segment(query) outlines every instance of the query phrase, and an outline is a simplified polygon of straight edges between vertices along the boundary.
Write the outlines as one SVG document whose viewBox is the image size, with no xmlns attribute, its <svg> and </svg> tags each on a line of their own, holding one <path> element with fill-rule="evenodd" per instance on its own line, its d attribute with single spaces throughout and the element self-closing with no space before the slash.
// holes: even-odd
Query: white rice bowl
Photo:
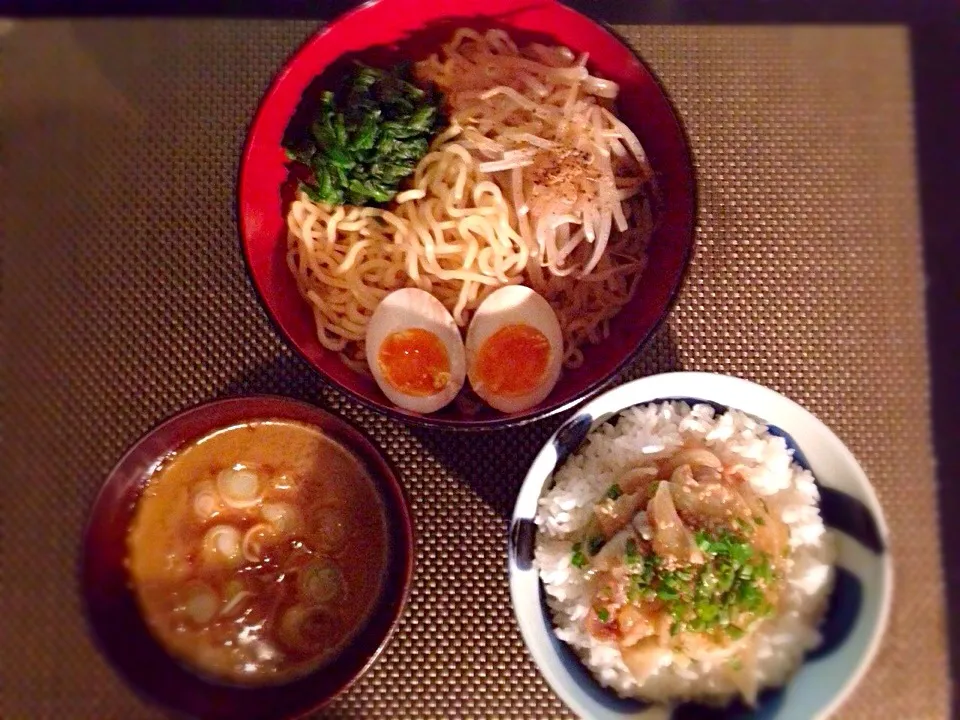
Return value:
<svg viewBox="0 0 960 720">
<path fill-rule="evenodd" d="M 795 462 L 784 438 L 770 434 L 765 425 L 734 409 L 719 415 L 710 405 L 666 402 L 630 408 L 620 413 L 616 425 L 607 422 L 590 433 L 582 446 L 556 471 L 552 488 L 540 499 L 536 520 L 538 529 L 534 560 L 545 589 L 557 636 L 571 646 L 601 684 L 620 695 L 662 703 L 696 701 L 716 705 L 727 704 L 741 694 L 721 659 L 674 662 L 674 653 L 666 653 L 658 669 L 640 683 L 625 666 L 616 642 L 597 640 L 582 627 L 591 603 L 586 567 L 580 570 L 571 563 L 574 539 L 585 530 L 597 502 L 624 471 L 643 462 L 645 456 L 673 449 L 693 440 L 713 451 L 725 465 L 743 464 L 751 468 L 742 473 L 773 514 L 788 526 L 790 554 L 784 564 L 784 590 L 777 613 L 765 621 L 753 634 L 756 650 L 755 679 L 758 688 L 783 685 L 802 663 L 804 654 L 822 641 L 817 628 L 825 610 L 834 579 L 835 546 L 818 510 L 819 495 L 812 474 Z"/>
</svg>

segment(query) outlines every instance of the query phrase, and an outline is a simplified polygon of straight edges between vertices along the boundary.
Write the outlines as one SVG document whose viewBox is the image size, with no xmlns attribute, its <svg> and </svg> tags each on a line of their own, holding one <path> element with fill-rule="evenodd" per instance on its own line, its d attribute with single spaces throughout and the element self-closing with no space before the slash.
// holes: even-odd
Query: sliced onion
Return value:
<svg viewBox="0 0 960 720">
<path fill-rule="evenodd" d="M 665 472 L 671 473 L 683 465 L 690 465 L 691 469 L 701 466 L 712 468 L 719 471 L 723 469 L 723 464 L 716 454 L 704 448 L 688 448 L 680 451 L 667 460 L 664 464 L 664 468 Z"/>
<path fill-rule="evenodd" d="M 194 493 L 193 508 L 198 517 L 205 520 L 209 518 L 215 514 L 219 508 L 220 504 L 220 499 L 215 485 L 212 481 L 208 480 L 202 482 L 197 485 Z"/>
<path fill-rule="evenodd" d="M 250 507 L 258 503 L 260 499 L 260 482 L 256 473 L 249 468 L 235 467 L 222 471 L 217 477 L 217 487 L 225 503 L 229 506 L 235 508 L 243 508 Z"/>
<path fill-rule="evenodd" d="M 261 514 L 264 519 L 282 532 L 288 533 L 294 531 L 298 524 L 298 515 L 295 507 L 288 503 L 269 503 L 263 505 L 261 509 Z"/>
<path fill-rule="evenodd" d="M 282 615 L 279 626 L 279 634 L 280 638 L 286 645 L 294 647 L 302 647 L 301 628 L 307 613 L 307 608 L 301 605 L 297 605 L 290 608 Z"/>
<path fill-rule="evenodd" d="M 241 590 L 228 599 L 220 613 L 221 616 L 228 616 L 236 610 L 246 598 L 253 597 L 254 593 L 247 590 Z"/>
<path fill-rule="evenodd" d="M 652 547 L 658 556 L 672 558 L 684 563 L 703 564 L 704 555 L 695 542 L 693 534 L 678 515 L 671 491 L 671 483 L 662 482 L 657 485 L 657 491 L 647 507 L 648 518 L 653 529 Z"/>
<path fill-rule="evenodd" d="M 271 480 L 271 484 L 274 490 L 284 492 L 295 489 L 296 485 L 295 479 L 290 475 L 286 473 L 282 473 Z"/>
<path fill-rule="evenodd" d="M 347 536 L 346 526 L 341 515 L 332 508 L 323 508 L 316 518 L 316 531 L 320 548 L 328 552 L 335 552 L 343 548 L 346 542 Z"/>
<path fill-rule="evenodd" d="M 674 469 L 670 477 L 670 482 L 681 488 L 686 484 L 694 481 L 692 469 L 690 465 L 684 464 Z"/>
<path fill-rule="evenodd" d="M 174 582 L 181 582 L 186 580 L 192 575 L 192 570 L 191 563 L 187 555 L 178 549 L 171 549 L 163 554 L 163 570 L 167 578 Z"/>
<path fill-rule="evenodd" d="M 226 583 L 219 594 L 226 599 L 219 613 L 220 618 L 237 614 L 237 610 L 242 607 L 244 600 L 255 595 L 254 593 L 248 590 L 242 581 L 234 579 Z"/>
<path fill-rule="evenodd" d="M 344 583 L 342 574 L 338 568 L 328 563 L 322 561 L 308 564 L 300 571 L 298 585 L 301 597 L 308 603 L 320 604 L 329 602 L 343 593 Z"/>
<path fill-rule="evenodd" d="M 279 625 L 279 636 L 282 642 L 290 647 L 301 649 L 311 649 L 321 645 L 333 646 L 339 630 L 337 619 L 329 609 L 320 606 L 308 607 L 304 605 L 295 605 L 283 613 Z"/>
<path fill-rule="evenodd" d="M 655 638 L 647 638 L 630 647 L 621 648 L 621 655 L 624 663 L 630 672 L 638 681 L 643 682 L 666 661 L 671 654 L 669 648 L 659 645 Z"/>
<path fill-rule="evenodd" d="M 245 585 L 240 580 L 234 579 L 229 581 L 223 586 L 221 594 L 226 598 L 230 598 L 245 589 Z"/>
<path fill-rule="evenodd" d="M 204 537 L 202 549 L 204 559 L 212 563 L 219 563 L 238 564 L 241 558 L 241 533 L 236 527 L 229 525 L 218 525 L 209 529 Z"/>
<path fill-rule="evenodd" d="M 183 608 L 190 620 L 199 625 L 207 624 L 215 616 L 220 602 L 215 592 L 208 586 L 201 583 L 194 583 L 187 590 Z"/>
<path fill-rule="evenodd" d="M 241 544 L 241 551 L 244 558 L 250 562 L 261 562 L 264 558 L 264 551 L 267 546 L 277 539 L 277 530 L 271 523 L 257 523 L 249 529 L 244 535 Z"/>
</svg>

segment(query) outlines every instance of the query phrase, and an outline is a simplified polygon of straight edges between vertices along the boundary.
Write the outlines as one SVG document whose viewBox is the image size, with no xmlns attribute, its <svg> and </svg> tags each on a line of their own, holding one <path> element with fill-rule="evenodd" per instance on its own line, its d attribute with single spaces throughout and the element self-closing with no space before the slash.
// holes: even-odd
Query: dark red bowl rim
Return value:
<svg viewBox="0 0 960 720">
<path fill-rule="evenodd" d="M 90 508 L 81 541 L 78 578 L 83 609 L 89 632 L 100 652 L 137 693 L 152 701 L 190 717 L 226 717 L 240 719 L 300 718 L 322 708 L 347 689 L 371 667 L 392 638 L 409 600 L 416 554 L 413 525 L 407 495 L 390 460 L 361 430 L 347 421 L 319 407 L 297 399 L 276 395 L 256 395 L 219 399 L 190 407 L 161 420 L 132 444 L 108 474 Z M 146 481 L 157 461 L 176 449 L 219 428 L 244 422 L 271 419 L 288 419 L 314 425 L 349 449 L 365 465 L 385 506 L 389 540 L 388 567 L 381 594 L 360 633 L 351 640 L 334 663 L 339 664 L 346 656 L 349 666 L 320 693 L 317 678 L 330 673 L 332 666 L 324 666 L 290 683 L 261 687 L 244 687 L 214 682 L 195 674 L 165 652 L 142 621 L 123 561 L 125 550 L 115 549 L 107 561 L 100 556 L 105 538 L 120 539 L 124 549 L 127 529 Z M 147 657 L 146 663 L 163 671 L 163 677 L 145 684 L 139 674 L 141 669 L 124 662 L 134 656 Z M 123 621 L 129 633 L 120 638 L 106 627 Z M 225 716 L 216 702 L 228 698 L 231 705 Z M 271 711 L 284 696 L 288 696 L 281 712 Z M 197 693 L 210 693 L 206 704 L 197 702 Z"/>
<path fill-rule="evenodd" d="M 687 189 L 690 202 L 689 238 L 682 251 L 680 267 L 664 307 L 645 335 L 639 339 L 634 348 L 604 376 L 588 384 L 579 392 L 565 401 L 549 404 L 534 411 L 479 420 L 459 419 L 407 413 L 386 402 L 377 402 L 335 381 L 316 365 L 273 313 L 267 300 L 267 292 L 261 285 L 253 270 L 248 252 L 247 233 L 242 200 L 245 169 L 251 150 L 252 131 L 258 124 L 279 84 L 306 48 L 320 41 L 342 21 L 390 0 L 370 0 L 340 15 L 304 40 L 285 60 L 261 98 L 256 112 L 248 127 L 237 172 L 235 207 L 239 231 L 238 238 L 247 275 L 259 304 L 277 333 L 317 375 L 325 386 L 337 390 L 365 407 L 401 422 L 422 428 L 474 432 L 521 427 L 563 413 L 594 397 L 614 382 L 637 358 L 664 323 L 675 306 L 688 274 L 696 243 L 696 221 L 699 202 L 695 169 L 690 148 L 689 137 L 666 87 L 657 75 L 631 46 L 605 21 L 574 9 L 556 0 L 538 0 L 539 4 L 557 6 L 558 11 L 581 17 L 594 24 L 613 40 L 626 48 L 657 86 L 671 114 L 676 130 L 683 141 L 683 163 L 689 182 Z"/>
</svg>

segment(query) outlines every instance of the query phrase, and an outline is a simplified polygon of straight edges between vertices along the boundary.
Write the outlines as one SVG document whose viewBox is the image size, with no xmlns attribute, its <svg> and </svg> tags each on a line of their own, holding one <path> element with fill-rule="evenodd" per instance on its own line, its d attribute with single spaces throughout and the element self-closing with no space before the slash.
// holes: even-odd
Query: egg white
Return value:
<svg viewBox="0 0 960 720">
<path fill-rule="evenodd" d="M 486 298 L 476 311 L 466 334 L 466 349 L 468 376 L 473 389 L 489 406 L 506 413 L 513 413 L 525 410 L 542 402 L 554 388 L 561 372 L 563 352 L 563 341 L 561 329 L 555 312 L 544 298 L 529 287 L 518 285 L 511 285 L 499 289 Z M 486 386 L 471 372 L 479 352 L 486 341 L 501 328 L 511 325 L 525 325 L 536 329 L 546 337 L 550 347 L 550 353 L 547 366 L 539 382 L 530 392 L 514 396 L 499 395 Z"/>
<path fill-rule="evenodd" d="M 440 409 L 450 403 L 457 395 L 465 382 L 466 368 L 464 345 L 458 328 L 451 315 L 439 300 L 425 291 L 414 288 L 406 288 L 393 292 L 381 301 L 370 320 L 366 334 L 366 352 L 368 364 L 376 382 L 386 397 L 397 406 L 419 413 L 429 413 Z M 450 378 L 445 387 L 436 393 L 428 396 L 415 396 L 406 394 L 393 387 L 383 375 L 378 360 L 381 345 L 391 334 L 412 329 L 420 329 L 433 333 L 440 341 L 446 350 L 450 366 Z"/>
</svg>

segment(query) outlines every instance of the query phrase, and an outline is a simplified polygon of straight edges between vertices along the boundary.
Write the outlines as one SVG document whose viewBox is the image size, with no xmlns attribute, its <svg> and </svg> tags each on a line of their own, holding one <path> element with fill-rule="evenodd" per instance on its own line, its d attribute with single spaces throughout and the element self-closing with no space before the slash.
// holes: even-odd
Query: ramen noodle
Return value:
<svg viewBox="0 0 960 720">
<path fill-rule="evenodd" d="M 576 56 L 566 48 L 534 44 L 520 49 L 505 32 L 461 29 L 435 54 L 416 64 L 413 72 L 421 82 L 437 87 L 445 96 L 450 125 L 436 137 L 405 187 L 387 207 L 334 206 L 314 201 L 301 192 L 288 213 L 288 263 L 302 294 L 312 309 L 320 342 L 359 370 L 364 370 L 364 335 L 371 315 L 385 295 L 401 287 L 420 287 L 440 300 L 463 329 L 480 303 L 494 290 L 509 284 L 526 284 L 549 300 L 563 331 L 565 367 L 582 365 L 584 343 L 600 343 L 609 333 L 609 322 L 635 293 L 645 264 L 645 249 L 653 228 L 653 182 L 646 156 L 634 133 L 616 116 L 613 103 L 619 89 L 615 83 L 589 74 L 586 55 Z"/>
</svg>

